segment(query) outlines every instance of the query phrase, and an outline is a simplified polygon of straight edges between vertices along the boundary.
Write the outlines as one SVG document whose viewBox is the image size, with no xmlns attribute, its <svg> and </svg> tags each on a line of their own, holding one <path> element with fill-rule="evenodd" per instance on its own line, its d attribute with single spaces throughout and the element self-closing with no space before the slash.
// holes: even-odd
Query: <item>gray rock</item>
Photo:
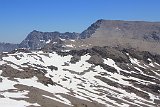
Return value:
<svg viewBox="0 0 160 107">
<path fill-rule="evenodd" d="M 52 70 L 50 71 L 57 70 L 58 70 L 58 68 L 52 65 L 50 66 L 46 66 L 50 69 Z"/>
<path fill-rule="evenodd" d="M 71 58 L 70 63 L 74 64 L 80 60 L 82 58 L 80 57 L 81 56 L 75 55 Z"/>
<path fill-rule="evenodd" d="M 2 82 L 2 78 L 0 78 L 0 82 Z"/>
<path fill-rule="evenodd" d="M 106 58 L 110 58 L 117 62 L 121 62 L 128 63 L 130 62 L 129 57 L 125 54 L 124 54 L 120 51 L 114 48 L 108 47 L 100 47 L 96 46 L 91 49 L 97 53 L 102 56 L 102 57 L 108 59 Z"/>
<path fill-rule="evenodd" d="M 27 78 L 31 78 L 35 76 L 38 78 L 38 81 L 47 86 L 49 85 L 47 84 L 54 85 L 55 85 L 53 81 L 52 82 L 51 78 L 46 77 L 45 75 L 46 74 L 38 70 L 34 70 L 33 68 L 23 68 L 24 71 L 22 72 L 7 65 L 2 65 L 1 64 L 0 69 L 2 69 L 3 72 L 2 72 L 1 76 L 6 77 L 8 77 L 12 79 L 17 78 L 26 79 Z"/>
<path fill-rule="evenodd" d="M 88 61 L 86 61 L 92 64 L 98 65 L 103 64 L 104 61 L 100 55 L 92 55 Z"/>
</svg>

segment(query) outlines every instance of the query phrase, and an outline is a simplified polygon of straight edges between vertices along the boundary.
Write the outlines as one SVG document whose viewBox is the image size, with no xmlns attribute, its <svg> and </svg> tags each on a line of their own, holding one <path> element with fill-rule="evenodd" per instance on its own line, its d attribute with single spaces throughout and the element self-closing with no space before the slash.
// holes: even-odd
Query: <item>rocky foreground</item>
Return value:
<svg viewBox="0 0 160 107">
<path fill-rule="evenodd" d="M 90 49 L 74 50 L 66 52 L 59 52 L 30 51 L 23 49 L 18 49 L 13 51 L 9 53 L 2 53 L 0 56 L 0 105 L 3 107 L 70 107 L 158 107 L 160 104 L 160 55 L 150 53 L 145 51 L 141 52 L 133 49 L 122 49 L 106 47 L 94 47 Z"/>
</svg>

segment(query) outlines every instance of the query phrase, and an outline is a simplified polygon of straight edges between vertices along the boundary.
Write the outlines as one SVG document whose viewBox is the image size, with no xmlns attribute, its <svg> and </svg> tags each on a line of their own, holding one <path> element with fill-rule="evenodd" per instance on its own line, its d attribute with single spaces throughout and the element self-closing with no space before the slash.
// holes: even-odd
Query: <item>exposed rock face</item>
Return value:
<svg viewBox="0 0 160 107">
<path fill-rule="evenodd" d="M 153 22 L 135 21 L 130 21 L 112 20 L 104 20 L 102 19 L 97 21 L 93 24 L 86 30 L 80 34 L 82 37 L 87 38 L 92 36 L 105 37 L 126 37 L 136 39 L 145 39 L 151 41 L 159 41 L 160 35 L 160 23 L 158 22 Z"/>
<path fill-rule="evenodd" d="M 71 58 L 70 62 L 73 64 L 74 64 L 82 59 L 81 58 L 81 57 L 77 55 L 75 55 Z"/>
<path fill-rule="evenodd" d="M 112 59 L 118 62 L 122 62 L 129 63 L 130 61 L 129 62 L 129 57 L 126 55 L 121 52 L 123 51 L 120 51 L 114 48 L 106 47 L 100 47 L 96 46 L 91 49 L 100 55 L 104 58 L 108 58 L 107 57 Z"/>
<path fill-rule="evenodd" d="M 57 70 L 58 70 L 58 68 L 52 65 L 50 66 L 46 66 L 50 69 L 52 70 L 50 71 Z"/>
<path fill-rule="evenodd" d="M 2 72 L 1 76 L 5 77 L 9 77 L 10 79 L 19 78 L 23 79 L 30 78 L 34 77 L 35 75 L 38 79 L 38 81 L 45 85 L 51 84 L 49 85 L 54 85 L 53 81 L 49 78 L 45 77 L 45 74 L 43 72 L 34 70 L 35 69 L 29 68 L 22 68 L 24 71 L 23 72 L 15 69 L 9 66 L 5 65 L 1 65 L 0 68 L 0 70 L 1 68 L 3 72 Z"/>
<path fill-rule="evenodd" d="M 101 23 L 103 23 L 103 22 L 102 18 L 101 20 L 98 20 L 90 26 L 80 34 L 80 38 L 83 39 L 91 37 L 91 35 L 95 33 L 98 28 L 100 27 Z"/>
<path fill-rule="evenodd" d="M 0 78 L 0 82 L 2 82 L 2 78 Z"/>
<path fill-rule="evenodd" d="M 42 32 L 34 30 L 34 32 L 33 30 L 30 34 L 29 32 L 28 36 L 20 43 L 19 47 L 22 48 L 28 48 L 32 50 L 36 50 L 41 48 L 48 43 L 50 43 L 50 41 L 57 42 L 60 40 L 58 39 L 77 39 L 79 34 L 77 33 L 72 32 L 74 33 L 65 32 L 67 33 L 52 32 Z"/>
<path fill-rule="evenodd" d="M 92 55 L 88 61 L 88 62 L 92 64 L 99 65 L 103 63 L 104 61 L 100 55 Z"/>
<path fill-rule="evenodd" d="M 51 51 L 59 51 L 64 50 L 63 43 L 64 45 L 64 41 L 63 41 L 59 38 L 57 38 L 52 40 L 51 39 L 50 43 L 48 43 L 41 48 L 41 50 L 48 52 Z"/>
</svg>

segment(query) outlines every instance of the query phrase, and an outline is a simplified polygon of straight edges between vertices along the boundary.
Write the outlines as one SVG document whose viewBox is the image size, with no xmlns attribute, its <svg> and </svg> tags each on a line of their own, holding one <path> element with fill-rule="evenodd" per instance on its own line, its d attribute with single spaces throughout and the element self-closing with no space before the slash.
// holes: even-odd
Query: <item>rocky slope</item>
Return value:
<svg viewBox="0 0 160 107">
<path fill-rule="evenodd" d="M 160 23 L 158 22 L 153 22 L 135 21 L 130 21 L 112 20 L 101 20 L 103 19 L 99 20 L 94 23 L 80 34 L 80 38 L 82 39 L 74 43 L 71 43 L 74 47 L 74 49 L 90 48 L 93 46 L 110 46 L 115 47 L 119 46 L 127 48 L 135 48 L 140 50 L 141 51 L 148 51 L 156 53 L 160 53 L 159 48 L 160 50 Z M 67 42 L 68 43 L 69 45 L 69 42 Z"/>
<path fill-rule="evenodd" d="M 159 41 L 160 39 L 160 23 L 158 22 L 153 22 L 135 21 L 130 21 L 112 20 L 106 20 L 100 19 L 102 20 L 99 20 L 94 23 L 84 31 L 80 34 L 83 38 L 87 38 L 92 36 L 93 37 L 97 36 L 100 37 L 124 37 L 136 39 L 141 39 L 151 41 Z"/>
<path fill-rule="evenodd" d="M 67 33 L 52 32 L 42 32 L 34 30 L 34 32 L 33 30 L 30 34 L 29 32 L 28 36 L 19 44 L 19 48 L 28 48 L 32 50 L 36 50 L 41 48 L 45 46 L 47 44 L 51 42 L 49 41 L 53 41 L 55 42 L 59 41 L 59 39 L 63 40 L 72 39 L 77 39 L 79 34 L 77 33 L 72 32 L 74 33 L 65 32 Z"/>
<path fill-rule="evenodd" d="M 45 51 L 30 51 L 25 49 L 21 49 L 15 50 L 9 53 L 4 53 L 0 55 L 0 105 L 6 107 L 18 107 L 16 106 L 23 107 L 66 107 L 157 107 L 160 103 L 160 55 L 154 54 L 144 51 L 139 51 L 132 49 L 119 48 L 103 47 L 96 47 L 98 46 L 88 49 L 78 50 L 74 50 L 67 52 L 54 51 L 50 52 Z"/>
</svg>

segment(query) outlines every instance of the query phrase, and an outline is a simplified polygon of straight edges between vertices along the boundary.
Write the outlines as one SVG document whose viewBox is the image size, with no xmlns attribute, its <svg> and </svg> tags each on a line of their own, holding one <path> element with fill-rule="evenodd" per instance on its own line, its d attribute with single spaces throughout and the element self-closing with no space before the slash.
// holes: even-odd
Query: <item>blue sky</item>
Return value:
<svg viewBox="0 0 160 107">
<path fill-rule="evenodd" d="M 81 32 L 94 22 L 99 19 L 122 20 L 133 20 L 156 21 L 160 21 L 160 0 L 0 0 L 0 42 L 7 42 L 18 43 L 22 41 L 27 35 L 27 34 L 33 30 L 48 31 L 54 31 L 67 32 L 65 31 L 74 32 Z"/>
</svg>

